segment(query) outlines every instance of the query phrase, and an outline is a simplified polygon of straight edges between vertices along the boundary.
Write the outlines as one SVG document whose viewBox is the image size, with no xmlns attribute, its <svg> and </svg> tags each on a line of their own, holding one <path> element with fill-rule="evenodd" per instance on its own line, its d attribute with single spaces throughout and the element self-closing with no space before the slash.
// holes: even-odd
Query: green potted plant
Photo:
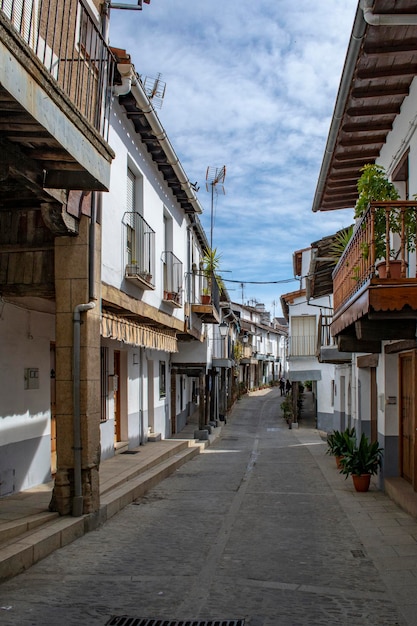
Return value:
<svg viewBox="0 0 417 626">
<path fill-rule="evenodd" d="M 212 249 L 208 248 L 205 253 L 203 259 L 203 274 L 207 281 L 207 286 L 203 288 L 202 295 L 202 303 L 205 304 L 210 303 L 210 301 L 212 290 L 212 284 L 213 278 L 218 280 L 215 273 L 219 271 L 221 256 L 217 251 L 217 247 Z"/>
<path fill-rule="evenodd" d="M 353 482 L 356 491 L 368 491 L 370 482 L 371 475 L 376 475 L 382 463 L 383 450 L 377 441 L 371 443 L 363 432 L 358 445 L 354 439 L 349 441 L 347 450 L 345 450 L 343 457 L 340 462 L 341 464 L 340 472 L 347 477 L 351 474 Z"/>
<path fill-rule="evenodd" d="M 343 432 L 335 430 L 327 435 L 327 447 L 326 453 L 335 457 L 338 469 L 341 469 L 341 460 L 345 453 L 349 448 L 351 441 L 355 441 L 356 433 L 354 426 L 351 428 L 347 427 Z"/>
<path fill-rule="evenodd" d="M 400 197 L 399 193 L 394 184 L 388 180 L 385 170 L 382 166 L 375 164 L 366 164 L 361 169 L 362 174 L 357 182 L 357 187 L 359 194 L 355 207 L 355 218 L 360 218 L 364 215 L 368 208 L 370 203 L 374 201 L 381 201 L 398 200 Z M 386 258 L 386 215 L 385 208 L 377 208 L 374 214 L 374 238 L 375 260 L 382 260 Z M 389 231 L 397 234 L 401 232 L 401 226 L 400 211 L 397 209 L 391 209 L 389 216 Z M 407 246 L 412 245 L 412 240 L 415 239 L 415 230 L 412 232 L 411 223 L 408 227 L 406 224 L 406 232 Z M 366 259 L 369 253 L 369 243 L 363 244 L 362 254 Z M 390 253 L 394 261 L 399 252 L 392 248 Z M 390 261 L 390 267 L 394 262 Z"/>
</svg>

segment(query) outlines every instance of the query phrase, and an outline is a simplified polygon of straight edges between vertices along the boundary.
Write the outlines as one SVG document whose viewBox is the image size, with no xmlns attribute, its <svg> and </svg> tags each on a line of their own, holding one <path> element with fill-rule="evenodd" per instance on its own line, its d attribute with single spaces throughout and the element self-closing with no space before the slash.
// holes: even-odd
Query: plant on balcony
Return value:
<svg viewBox="0 0 417 626">
<path fill-rule="evenodd" d="M 212 281 L 214 277 L 218 284 L 220 289 L 221 289 L 222 280 L 215 274 L 219 271 L 220 266 L 221 254 L 217 252 L 217 248 L 212 249 L 208 248 L 203 258 L 203 274 L 207 280 L 207 286 L 203 289 L 202 296 L 211 296 L 212 290 Z"/>
<path fill-rule="evenodd" d="M 357 187 L 359 194 L 355 207 L 355 218 L 361 218 L 368 209 L 371 202 L 376 201 L 381 201 L 398 200 L 400 196 L 398 191 L 393 183 L 389 181 L 386 175 L 385 170 L 382 166 L 375 164 L 366 164 L 361 169 L 362 174 L 357 182 Z M 384 208 L 377 208 L 374 215 L 374 237 L 375 259 L 384 259 L 386 255 L 386 213 Z M 390 210 L 390 231 L 393 233 L 401 233 L 401 227 L 400 212 L 396 209 Z M 364 258 L 367 258 L 369 251 L 369 244 L 364 244 L 362 252 Z M 390 254 L 394 258 L 398 253 L 393 249 Z M 406 227 L 407 233 L 411 234 L 411 229 Z M 415 240 L 415 233 L 413 237 Z"/>
<path fill-rule="evenodd" d="M 331 256 L 335 259 L 336 263 L 342 255 L 350 240 L 352 236 L 354 228 L 353 224 L 337 232 L 334 238 L 330 247 Z"/>
</svg>

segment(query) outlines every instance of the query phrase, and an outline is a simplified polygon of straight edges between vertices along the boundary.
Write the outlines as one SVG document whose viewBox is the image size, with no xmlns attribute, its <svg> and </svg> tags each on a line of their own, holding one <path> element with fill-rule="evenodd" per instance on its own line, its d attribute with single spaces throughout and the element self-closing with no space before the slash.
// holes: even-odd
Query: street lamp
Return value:
<svg viewBox="0 0 417 626">
<path fill-rule="evenodd" d="M 219 332 L 221 337 L 224 338 L 228 335 L 228 331 L 229 327 L 227 323 L 223 321 L 223 322 L 220 323 L 218 329 L 219 327 Z"/>
</svg>

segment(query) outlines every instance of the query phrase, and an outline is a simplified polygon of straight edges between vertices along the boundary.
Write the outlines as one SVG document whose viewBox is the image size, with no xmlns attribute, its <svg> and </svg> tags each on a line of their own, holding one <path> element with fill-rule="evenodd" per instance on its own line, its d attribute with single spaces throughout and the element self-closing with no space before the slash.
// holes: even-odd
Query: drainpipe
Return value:
<svg viewBox="0 0 417 626">
<path fill-rule="evenodd" d="M 95 305 L 94 301 L 87 304 L 80 304 L 75 307 L 73 315 L 73 428 L 74 472 L 74 492 L 72 512 L 73 516 L 78 517 L 83 514 L 82 479 L 81 464 L 81 427 L 80 404 L 80 338 L 81 312 L 87 311 L 93 309 Z"/>
<path fill-rule="evenodd" d="M 113 86 L 113 92 L 114 96 L 127 95 L 131 90 L 133 74 L 132 65 L 130 64 L 117 64 L 117 69 L 120 75 L 122 80 L 122 84 Z"/>
<path fill-rule="evenodd" d="M 417 14 L 373 14 L 373 8 L 374 0 L 361 0 L 360 5 L 363 12 L 365 21 L 369 24 L 375 26 L 387 26 L 410 25 L 417 25 Z"/>
</svg>

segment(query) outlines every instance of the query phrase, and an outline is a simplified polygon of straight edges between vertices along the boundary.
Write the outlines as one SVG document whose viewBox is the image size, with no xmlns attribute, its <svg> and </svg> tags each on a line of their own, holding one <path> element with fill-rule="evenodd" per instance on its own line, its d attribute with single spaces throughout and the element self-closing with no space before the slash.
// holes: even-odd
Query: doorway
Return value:
<svg viewBox="0 0 417 626">
<path fill-rule="evenodd" d="M 114 374 L 113 379 L 114 383 L 113 385 L 114 407 L 114 441 L 116 444 L 121 441 L 121 418 L 120 387 L 119 383 L 120 379 L 120 351 L 114 350 L 114 365 L 113 372 Z"/>
<path fill-rule="evenodd" d="M 415 378 L 415 352 L 399 354 L 400 376 L 400 410 L 399 414 L 400 420 L 400 464 L 401 476 L 410 483 L 414 485 L 414 450 L 415 416 L 415 394 L 413 382 Z"/>
<path fill-rule="evenodd" d="M 56 473 L 57 469 L 57 444 L 56 421 L 56 360 L 55 343 L 51 343 L 50 346 L 50 421 L 51 443 L 51 473 L 53 477 Z"/>
</svg>

